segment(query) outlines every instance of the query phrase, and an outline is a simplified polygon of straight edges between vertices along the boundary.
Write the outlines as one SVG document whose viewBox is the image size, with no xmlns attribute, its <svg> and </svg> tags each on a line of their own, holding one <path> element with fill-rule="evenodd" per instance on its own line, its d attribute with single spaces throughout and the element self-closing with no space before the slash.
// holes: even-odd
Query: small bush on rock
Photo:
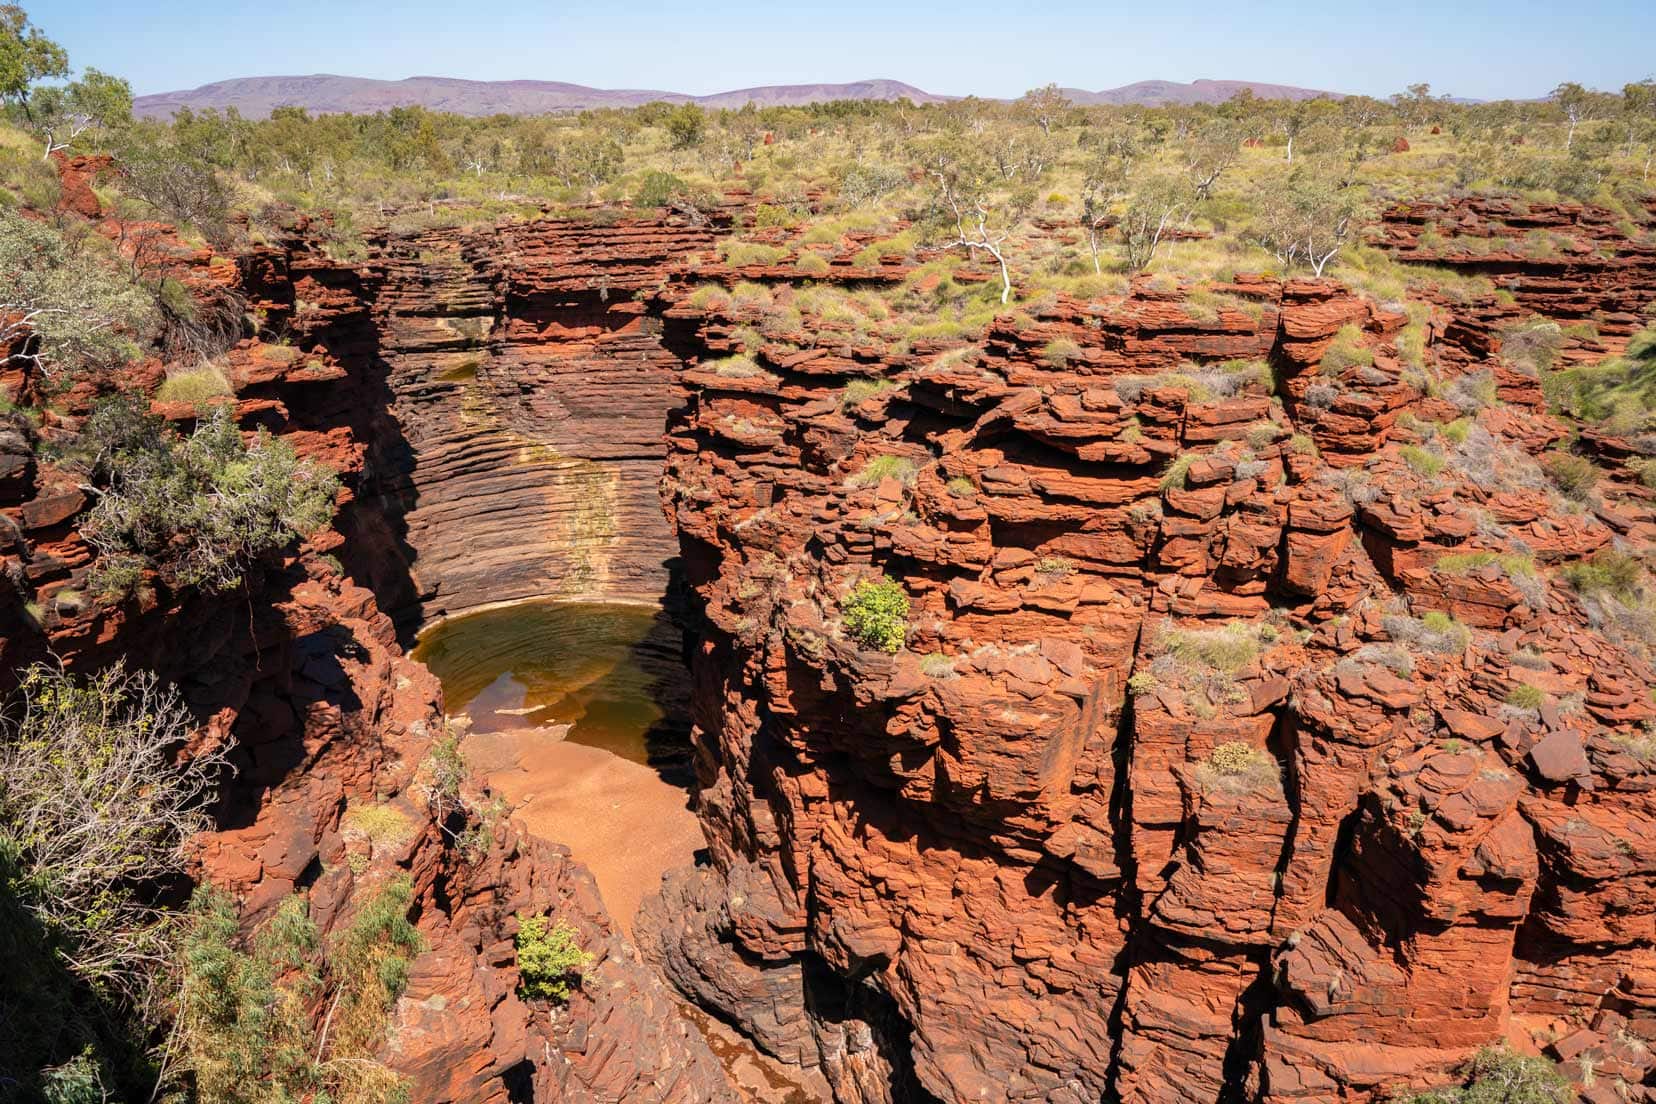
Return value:
<svg viewBox="0 0 1656 1104">
<path fill-rule="evenodd" d="M 875 457 L 859 472 L 847 481 L 848 486 L 854 488 L 876 486 L 887 478 L 895 478 L 905 485 L 911 485 L 919 472 L 912 460 L 888 454 Z"/>
<path fill-rule="evenodd" d="M 519 930 L 514 939 L 520 980 L 519 993 L 524 999 L 547 1000 L 561 1003 L 567 1000 L 574 987 L 579 984 L 581 972 L 592 960 L 593 955 L 580 949 L 575 929 L 564 919 L 549 927 L 546 917 L 519 914 Z"/>
<path fill-rule="evenodd" d="M 1601 476 L 1601 472 L 1591 461 L 1567 452 L 1555 451 L 1544 454 L 1540 460 L 1541 466 L 1549 478 L 1565 496 L 1579 501 L 1587 500 Z"/>
<path fill-rule="evenodd" d="M 1248 792 L 1264 788 L 1279 778 L 1281 769 L 1269 752 L 1240 741 L 1224 743 L 1215 748 L 1211 756 L 1197 767 L 1197 779 L 1205 788 L 1220 789 L 1235 793 Z"/>
<path fill-rule="evenodd" d="M 910 608 L 909 598 L 900 584 L 888 577 L 876 581 L 864 580 L 859 582 L 843 600 L 841 606 L 847 634 L 864 646 L 895 655 L 902 647 L 905 639 Z"/>
<path fill-rule="evenodd" d="M 1589 595 L 1606 592 L 1622 600 L 1636 599 L 1644 571 L 1633 556 L 1612 550 L 1604 550 L 1587 560 L 1567 564 L 1561 569 L 1566 581 L 1579 593 Z"/>
<path fill-rule="evenodd" d="M 261 432 L 251 444 L 245 443 L 228 406 L 220 407 L 187 437 L 179 438 L 144 413 L 130 398 L 100 404 L 80 437 L 77 454 L 97 484 L 98 498 L 82 529 L 102 555 L 138 555 L 153 563 L 170 584 L 222 591 L 235 587 L 249 568 L 331 520 L 337 481 L 331 473 L 297 457 L 290 446 Z"/>
<path fill-rule="evenodd" d="M 1563 1104 L 1575 1098 L 1574 1091 L 1552 1062 L 1540 1057 L 1518 1055 L 1502 1047 L 1486 1047 L 1478 1052 L 1461 1070 L 1466 1083 L 1416 1095 L 1408 1099 L 1407 1104 Z"/>
</svg>

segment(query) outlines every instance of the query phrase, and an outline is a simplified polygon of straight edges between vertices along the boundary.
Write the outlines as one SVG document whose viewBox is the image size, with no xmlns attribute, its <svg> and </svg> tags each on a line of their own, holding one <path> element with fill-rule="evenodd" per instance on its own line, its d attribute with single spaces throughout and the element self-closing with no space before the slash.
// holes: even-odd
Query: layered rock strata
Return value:
<svg viewBox="0 0 1656 1104">
<path fill-rule="evenodd" d="M 1415 315 L 1375 305 L 1332 282 L 1241 279 L 1199 295 L 1141 280 L 1125 298 L 1057 302 L 964 348 L 924 344 L 896 356 L 815 319 L 751 355 L 760 372 L 716 371 L 752 316 L 666 295 L 668 324 L 694 330 L 662 491 L 704 622 L 692 657 L 698 800 L 713 862 L 672 879 L 637 924 L 639 942 L 682 991 L 736 1023 L 770 1053 L 816 1072 L 838 1100 L 1357 1101 L 1437 1082 L 1478 1047 L 1500 1040 L 1562 1059 L 1584 1088 L 1649 1100 L 1656 1025 L 1656 761 L 1644 726 L 1656 718 L 1648 644 L 1565 584 L 1556 567 L 1609 548 L 1630 530 L 1631 482 L 1584 510 L 1554 492 L 1532 457 L 1566 434 L 1542 409 L 1537 381 L 1499 356 L 1503 304 Z M 859 581 L 893 577 L 911 602 L 904 647 L 890 657 L 846 637 L 841 604 Z"/>
</svg>

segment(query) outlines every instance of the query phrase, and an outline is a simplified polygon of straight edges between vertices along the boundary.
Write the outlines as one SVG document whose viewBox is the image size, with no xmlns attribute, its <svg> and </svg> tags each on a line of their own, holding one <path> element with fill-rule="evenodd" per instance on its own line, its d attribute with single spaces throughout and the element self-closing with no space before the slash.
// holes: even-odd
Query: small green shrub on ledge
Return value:
<svg viewBox="0 0 1656 1104">
<path fill-rule="evenodd" d="M 891 654 L 898 652 L 904 644 L 910 607 L 909 599 L 901 585 L 887 576 L 878 581 L 863 580 L 841 601 L 846 632 L 861 645 Z"/>
<path fill-rule="evenodd" d="M 912 485 L 918 473 L 918 469 L 914 462 L 906 458 L 888 454 L 883 454 L 872 459 L 866 466 L 847 481 L 847 485 L 853 488 L 876 486 L 886 478 L 896 478 L 905 485 Z"/>
<path fill-rule="evenodd" d="M 519 914 L 519 930 L 514 939 L 520 978 L 519 993 L 523 998 L 565 1002 L 585 967 L 594 957 L 580 948 L 575 930 L 567 921 L 561 919 L 549 927 L 546 917 Z"/>
</svg>

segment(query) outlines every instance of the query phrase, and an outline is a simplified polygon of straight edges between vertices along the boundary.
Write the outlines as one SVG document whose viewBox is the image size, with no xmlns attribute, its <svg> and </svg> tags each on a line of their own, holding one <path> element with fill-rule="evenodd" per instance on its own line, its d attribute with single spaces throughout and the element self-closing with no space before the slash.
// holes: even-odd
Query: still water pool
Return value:
<svg viewBox="0 0 1656 1104">
<path fill-rule="evenodd" d="M 468 715 L 474 732 L 484 733 L 569 724 L 566 740 L 604 750 L 630 761 L 660 766 L 683 757 L 686 676 L 679 653 L 680 634 L 662 610 L 640 605 L 549 602 L 529 602 L 457 616 L 421 633 L 413 654 L 442 681 L 449 715 Z"/>
</svg>

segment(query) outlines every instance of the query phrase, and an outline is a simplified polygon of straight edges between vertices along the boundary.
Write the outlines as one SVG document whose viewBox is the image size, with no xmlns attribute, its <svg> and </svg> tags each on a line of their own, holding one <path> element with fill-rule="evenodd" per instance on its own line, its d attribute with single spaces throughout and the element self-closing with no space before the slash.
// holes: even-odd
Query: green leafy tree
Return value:
<svg viewBox="0 0 1656 1104">
<path fill-rule="evenodd" d="M 1044 134 L 1050 135 L 1054 123 L 1074 105 L 1062 92 L 1056 84 L 1049 84 L 1043 87 L 1028 91 L 1016 102 L 1016 108 L 1040 127 Z"/>
<path fill-rule="evenodd" d="M 1002 305 L 1010 301 L 1012 286 L 1008 256 L 1008 242 L 1021 227 L 1036 198 L 1032 189 L 1010 187 L 993 165 L 980 156 L 977 145 L 962 138 L 944 138 L 925 147 L 921 153 L 925 171 L 935 186 L 934 200 L 946 227 L 942 246 L 986 253 L 999 265 Z"/>
<path fill-rule="evenodd" d="M 701 142 L 706 132 L 707 122 L 705 112 L 694 103 L 684 103 L 672 109 L 664 118 L 663 125 L 667 132 L 673 149 L 678 150 L 693 148 Z"/>
<path fill-rule="evenodd" d="M 1567 122 L 1565 149 L 1567 153 L 1571 148 L 1578 125 L 1590 113 L 1591 95 L 1580 83 L 1570 82 L 1562 82 L 1548 96 L 1563 114 Z"/>
<path fill-rule="evenodd" d="M 1356 190 L 1345 186 L 1332 175 L 1305 166 L 1263 190 L 1259 198 L 1259 218 L 1254 231 L 1257 240 L 1287 266 L 1306 266 L 1319 277 L 1354 233 L 1362 209 Z"/>
<path fill-rule="evenodd" d="M 23 7 L 13 4 L 0 5 L 0 98 L 16 104 L 23 104 L 27 99 L 31 86 L 39 81 L 66 77 L 69 71 L 67 54 L 61 46 L 47 38 L 31 25 Z"/>
<path fill-rule="evenodd" d="M 29 115 L 34 128 L 43 140 L 45 157 L 70 148 L 81 138 L 120 128 L 132 121 L 132 100 L 130 87 L 125 80 L 88 68 L 80 79 L 63 86 L 47 86 L 35 90 L 29 98 Z"/>
<path fill-rule="evenodd" d="M 1087 146 L 1087 157 L 1084 163 L 1080 201 L 1081 222 L 1087 233 L 1089 250 L 1096 274 L 1102 272 L 1099 247 L 1100 234 L 1116 220 L 1115 206 L 1129 195 L 1140 152 L 1136 136 L 1130 127 L 1116 127 L 1107 130 Z"/>
<path fill-rule="evenodd" d="M 593 956 L 580 948 L 574 928 L 564 919 L 549 927 L 546 917 L 519 914 L 519 927 L 514 940 L 520 977 L 519 992 L 525 999 L 548 1000 L 560 1003 L 567 1000 L 584 967 L 591 962 Z"/>
<path fill-rule="evenodd" d="M 1137 181 L 1119 225 L 1125 264 L 1129 272 L 1140 272 L 1151 263 L 1169 234 L 1190 209 L 1193 196 L 1185 181 L 1166 174 L 1156 174 Z"/>
</svg>

